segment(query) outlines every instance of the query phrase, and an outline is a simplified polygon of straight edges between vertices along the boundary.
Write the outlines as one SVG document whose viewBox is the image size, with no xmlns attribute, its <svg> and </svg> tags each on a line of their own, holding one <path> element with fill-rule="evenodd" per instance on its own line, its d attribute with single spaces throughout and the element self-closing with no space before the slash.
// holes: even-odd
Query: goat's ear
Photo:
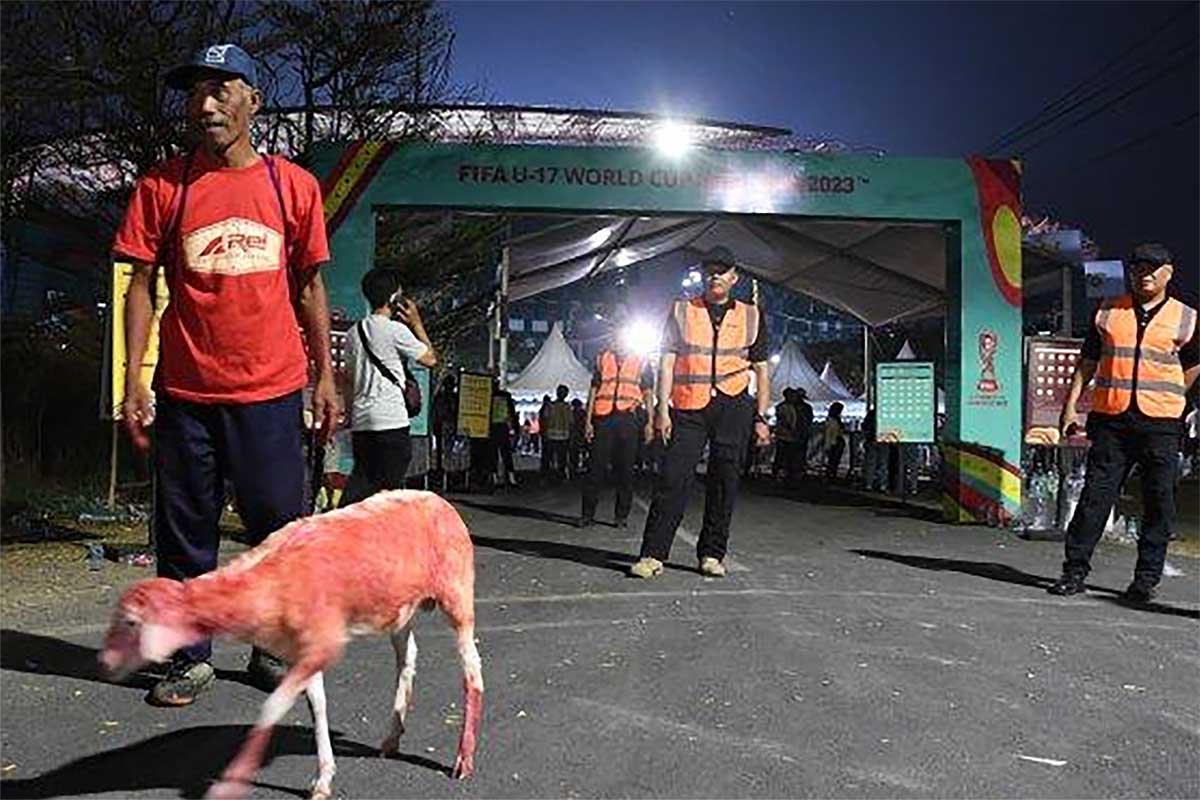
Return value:
<svg viewBox="0 0 1200 800">
<path fill-rule="evenodd" d="M 202 635 L 194 629 L 166 624 L 148 622 L 142 625 L 140 640 L 140 653 L 143 658 L 151 662 L 164 662 L 176 651 L 201 639 Z"/>
</svg>

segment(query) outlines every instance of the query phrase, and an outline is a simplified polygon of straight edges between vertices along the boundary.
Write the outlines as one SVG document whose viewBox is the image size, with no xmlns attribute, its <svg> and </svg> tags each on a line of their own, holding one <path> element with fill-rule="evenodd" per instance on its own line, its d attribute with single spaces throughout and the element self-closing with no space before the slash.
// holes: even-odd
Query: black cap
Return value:
<svg viewBox="0 0 1200 800">
<path fill-rule="evenodd" d="M 1135 247 L 1125 262 L 1127 267 L 1137 263 L 1148 263 L 1158 266 L 1173 263 L 1172 254 L 1163 244 L 1150 242 L 1141 244 Z"/>
<path fill-rule="evenodd" d="M 723 246 L 716 246 L 707 251 L 700 252 L 699 267 L 704 268 L 710 265 L 718 265 L 724 267 L 726 271 L 737 266 L 734 254 L 727 248 Z"/>
</svg>

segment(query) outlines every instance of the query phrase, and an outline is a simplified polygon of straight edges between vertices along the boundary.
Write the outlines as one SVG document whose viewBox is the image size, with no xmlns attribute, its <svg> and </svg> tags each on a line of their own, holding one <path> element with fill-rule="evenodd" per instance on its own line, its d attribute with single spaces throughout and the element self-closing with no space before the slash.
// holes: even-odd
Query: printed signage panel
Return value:
<svg viewBox="0 0 1200 800">
<path fill-rule="evenodd" d="M 1059 418 L 1071 385 L 1074 369 L 1082 348 L 1082 340 L 1056 337 L 1028 338 L 1025 383 L 1025 419 L 1023 441 L 1028 444 L 1053 445 L 1060 440 Z M 1084 390 L 1077 405 L 1080 427 L 1085 424 L 1091 401 L 1091 385 Z"/>
<path fill-rule="evenodd" d="M 464 372 L 460 375 L 459 388 L 459 400 L 457 429 L 458 433 L 473 438 L 488 438 L 490 431 L 490 414 L 492 390 L 492 379 L 489 375 Z"/>
<path fill-rule="evenodd" d="M 876 438 L 878 442 L 893 443 L 933 443 L 935 438 L 936 393 L 933 362 L 902 361 L 878 364 L 876 368 Z"/>
</svg>

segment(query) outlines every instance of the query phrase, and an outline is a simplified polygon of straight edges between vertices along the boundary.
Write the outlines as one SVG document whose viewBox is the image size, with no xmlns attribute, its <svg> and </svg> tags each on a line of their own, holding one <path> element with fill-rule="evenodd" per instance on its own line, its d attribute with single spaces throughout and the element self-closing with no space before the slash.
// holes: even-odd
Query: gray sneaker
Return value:
<svg viewBox="0 0 1200 800">
<path fill-rule="evenodd" d="M 160 706 L 176 707 L 189 705 L 194 702 L 197 696 L 211 687 L 215 680 L 215 671 L 209 662 L 173 661 L 166 676 L 151 689 L 148 699 L 152 704 Z"/>
</svg>

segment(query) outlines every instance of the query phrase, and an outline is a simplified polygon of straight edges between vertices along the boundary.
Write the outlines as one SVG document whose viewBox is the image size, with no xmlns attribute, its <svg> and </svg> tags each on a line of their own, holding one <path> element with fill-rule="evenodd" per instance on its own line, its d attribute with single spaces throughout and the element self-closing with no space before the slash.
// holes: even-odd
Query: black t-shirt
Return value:
<svg viewBox="0 0 1200 800">
<path fill-rule="evenodd" d="M 760 363 L 768 361 L 768 339 L 765 320 L 760 318 L 756 338 L 749 350 L 749 360 L 753 363 Z M 670 313 L 664 329 L 662 348 L 664 352 L 678 352 L 679 346 L 682 341 L 682 334 L 675 318 L 674 313 Z M 734 301 L 718 306 L 706 303 L 711 318 L 715 327 L 720 325 L 726 313 Z"/>
<path fill-rule="evenodd" d="M 1089 423 L 1121 423 L 1130 424 L 1138 430 L 1176 430 L 1180 424 L 1178 420 L 1159 417 L 1149 417 L 1142 413 L 1137 405 L 1137 396 L 1134 392 L 1129 406 L 1124 412 L 1114 415 L 1093 412 L 1089 414 Z M 1102 353 L 1102 338 L 1099 328 L 1095 325 L 1093 316 L 1093 323 L 1089 328 L 1082 347 L 1080 358 L 1098 362 Z M 1179 355 L 1182 368 L 1186 371 L 1200 363 L 1200 336 L 1194 334 L 1180 351 Z M 1150 322 L 1166 303 L 1166 299 L 1149 309 L 1143 308 L 1139 303 L 1134 305 L 1140 335 L 1144 331 Z"/>
</svg>

